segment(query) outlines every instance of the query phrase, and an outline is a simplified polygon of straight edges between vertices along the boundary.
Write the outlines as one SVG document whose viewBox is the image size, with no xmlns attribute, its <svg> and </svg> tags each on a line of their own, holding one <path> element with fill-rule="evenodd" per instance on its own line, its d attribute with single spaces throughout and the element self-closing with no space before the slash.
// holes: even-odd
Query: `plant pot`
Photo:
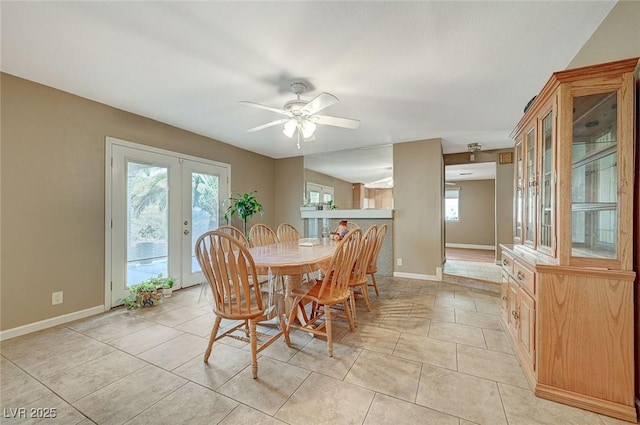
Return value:
<svg viewBox="0 0 640 425">
<path fill-rule="evenodd" d="M 163 288 L 162 291 L 162 293 L 165 298 L 170 297 L 171 297 L 172 293 L 172 288 Z"/>
</svg>

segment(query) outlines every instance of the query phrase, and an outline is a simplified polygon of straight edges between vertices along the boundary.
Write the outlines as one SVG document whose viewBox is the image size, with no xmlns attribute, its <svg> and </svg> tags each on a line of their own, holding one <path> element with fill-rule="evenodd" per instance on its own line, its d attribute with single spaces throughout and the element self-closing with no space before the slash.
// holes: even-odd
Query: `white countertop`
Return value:
<svg viewBox="0 0 640 425">
<path fill-rule="evenodd" d="M 393 219 L 393 209 L 336 209 L 334 210 L 301 210 L 301 218 L 305 219 L 316 218 L 352 219 L 358 218 L 365 219 Z"/>
</svg>

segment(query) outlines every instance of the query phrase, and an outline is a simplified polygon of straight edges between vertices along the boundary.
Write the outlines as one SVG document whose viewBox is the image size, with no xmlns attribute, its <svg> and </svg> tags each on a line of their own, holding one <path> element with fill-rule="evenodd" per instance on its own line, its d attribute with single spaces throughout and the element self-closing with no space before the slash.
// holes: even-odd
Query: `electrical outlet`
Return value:
<svg viewBox="0 0 640 425">
<path fill-rule="evenodd" d="M 397 264 L 398 266 L 402 266 L 402 258 L 397 258 Z"/>
<path fill-rule="evenodd" d="M 52 305 L 55 305 L 63 303 L 63 292 L 61 291 L 57 292 L 52 293 Z"/>
</svg>

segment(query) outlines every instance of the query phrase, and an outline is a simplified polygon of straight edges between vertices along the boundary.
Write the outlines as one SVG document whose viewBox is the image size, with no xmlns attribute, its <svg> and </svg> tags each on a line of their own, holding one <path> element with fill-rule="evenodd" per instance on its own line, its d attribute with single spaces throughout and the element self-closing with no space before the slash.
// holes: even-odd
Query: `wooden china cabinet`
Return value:
<svg viewBox="0 0 640 425">
<path fill-rule="evenodd" d="M 514 244 L 502 246 L 502 322 L 519 358 L 524 371 L 537 396 L 626 420 L 636 422 L 634 371 L 634 289 L 635 275 L 633 257 L 634 231 L 634 167 L 637 114 L 635 107 L 639 60 L 635 58 L 554 73 L 541 91 L 531 103 L 512 134 L 515 141 Z"/>
</svg>

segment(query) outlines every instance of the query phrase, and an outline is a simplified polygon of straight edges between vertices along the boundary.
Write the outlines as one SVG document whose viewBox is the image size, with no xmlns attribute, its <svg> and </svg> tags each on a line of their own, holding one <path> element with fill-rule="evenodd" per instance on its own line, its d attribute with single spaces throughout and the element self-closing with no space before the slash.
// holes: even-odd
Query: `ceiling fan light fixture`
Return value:
<svg viewBox="0 0 640 425">
<path fill-rule="evenodd" d="M 313 135 L 316 129 L 316 124 L 308 120 L 304 120 L 301 124 L 301 131 L 304 139 L 308 139 L 309 138 Z"/>
<path fill-rule="evenodd" d="M 297 127 L 297 122 L 294 118 L 290 118 L 284 125 L 284 127 L 283 132 L 286 137 L 291 138 L 292 138 L 294 134 Z"/>
</svg>

